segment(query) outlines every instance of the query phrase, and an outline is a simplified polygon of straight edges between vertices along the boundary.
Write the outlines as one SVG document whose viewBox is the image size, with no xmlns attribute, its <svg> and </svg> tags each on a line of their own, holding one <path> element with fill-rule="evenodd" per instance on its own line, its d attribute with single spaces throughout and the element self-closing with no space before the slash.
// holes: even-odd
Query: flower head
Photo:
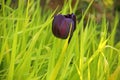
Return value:
<svg viewBox="0 0 120 80">
<path fill-rule="evenodd" d="M 62 39 L 66 39 L 68 36 L 70 32 L 70 37 L 72 37 L 73 33 L 76 28 L 76 17 L 73 13 L 71 14 L 63 15 L 59 14 L 54 17 L 52 24 L 52 31 L 55 36 Z M 71 27 L 71 32 L 70 30 Z"/>
</svg>

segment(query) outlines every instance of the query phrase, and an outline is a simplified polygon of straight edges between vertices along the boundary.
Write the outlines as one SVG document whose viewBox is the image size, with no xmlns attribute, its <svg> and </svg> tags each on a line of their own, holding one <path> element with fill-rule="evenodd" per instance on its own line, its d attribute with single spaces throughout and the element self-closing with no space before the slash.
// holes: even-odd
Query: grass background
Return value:
<svg viewBox="0 0 120 80">
<path fill-rule="evenodd" d="M 71 40 L 69 44 L 68 43 L 68 39 L 65 40 L 59 39 L 53 36 L 52 31 L 52 24 L 53 16 L 56 11 L 56 10 L 53 12 L 49 10 L 42 12 L 42 10 L 39 4 L 41 0 L 29 0 L 25 3 L 24 4 L 24 0 L 19 0 L 17 9 L 13 9 L 9 6 L 10 2 L 9 0 L 8 0 L 6 4 L 5 5 L 4 0 L 0 3 L 1 4 L 0 15 L 0 80 L 119 80 L 120 78 L 120 42 L 115 43 L 115 39 L 116 31 L 119 20 L 119 16 L 116 12 L 116 15 L 114 21 L 111 25 L 113 26 L 112 32 L 108 32 L 108 28 L 109 26 L 104 14 L 103 16 L 101 24 L 97 24 L 94 19 L 94 17 L 90 17 L 87 23 L 85 29 L 83 25 L 84 23 L 84 19 L 85 15 L 90 7 L 92 3 L 93 2 L 91 2 L 83 15 L 81 20 L 77 22 L 77 27 Z M 76 2 L 76 7 L 72 10 L 70 3 L 72 1 L 68 1 L 70 2 L 65 3 L 62 10 L 58 13 L 64 14 L 73 13 L 75 12 L 78 5 Z"/>
</svg>

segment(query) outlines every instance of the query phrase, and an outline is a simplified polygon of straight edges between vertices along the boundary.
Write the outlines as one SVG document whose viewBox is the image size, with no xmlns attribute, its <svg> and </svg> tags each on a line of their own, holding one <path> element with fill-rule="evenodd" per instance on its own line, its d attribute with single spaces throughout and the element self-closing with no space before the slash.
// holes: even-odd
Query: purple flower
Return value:
<svg viewBox="0 0 120 80">
<path fill-rule="evenodd" d="M 63 15 L 59 14 L 54 17 L 52 24 L 52 31 L 55 36 L 62 39 L 66 39 L 68 36 L 70 32 L 70 39 L 72 37 L 73 33 L 76 28 L 76 17 L 73 13 L 71 14 Z M 71 28 L 71 33 L 70 30 L 70 26 Z"/>
</svg>

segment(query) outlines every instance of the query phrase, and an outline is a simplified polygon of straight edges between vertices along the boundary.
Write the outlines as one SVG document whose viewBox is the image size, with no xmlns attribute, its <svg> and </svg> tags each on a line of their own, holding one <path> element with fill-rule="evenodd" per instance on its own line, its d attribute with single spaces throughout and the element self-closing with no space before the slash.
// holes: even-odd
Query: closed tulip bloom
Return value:
<svg viewBox="0 0 120 80">
<path fill-rule="evenodd" d="M 76 16 L 73 14 L 63 15 L 59 14 L 55 16 L 52 23 L 52 31 L 55 36 L 62 39 L 66 39 L 68 36 L 70 32 L 70 39 L 72 37 L 73 33 L 76 28 Z M 70 31 L 71 28 L 71 33 Z"/>
</svg>

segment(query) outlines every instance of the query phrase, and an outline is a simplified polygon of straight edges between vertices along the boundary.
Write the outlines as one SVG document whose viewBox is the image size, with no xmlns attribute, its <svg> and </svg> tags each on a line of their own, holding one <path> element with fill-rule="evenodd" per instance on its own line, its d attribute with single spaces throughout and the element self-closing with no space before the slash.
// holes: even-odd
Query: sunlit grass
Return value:
<svg viewBox="0 0 120 80">
<path fill-rule="evenodd" d="M 119 80 L 120 78 L 120 42 L 115 43 L 115 36 L 117 27 L 119 20 L 119 15 L 117 14 L 112 24 L 113 26 L 112 32 L 108 32 L 108 28 L 109 26 L 107 21 L 105 17 L 105 15 L 103 15 L 102 21 L 99 25 L 95 22 L 94 17 L 90 17 L 88 21 L 84 27 L 84 19 L 85 15 L 90 7 L 92 3 L 93 2 L 91 2 L 83 15 L 82 19 L 78 21 L 77 22 L 77 26 L 72 38 L 69 44 L 68 43 L 68 39 L 60 39 L 53 36 L 52 31 L 52 24 L 53 16 L 56 11 L 52 12 L 48 10 L 43 13 L 45 14 L 41 14 L 42 10 L 39 4 L 39 0 L 38 0 L 34 2 L 33 0 L 29 0 L 26 4 L 21 1 L 25 0 L 19 0 L 18 7 L 17 9 L 13 9 L 3 2 L 1 2 L 2 7 L 0 11 L 0 80 L 55 80 Z M 75 12 L 77 7 L 78 3 L 74 9 L 71 8 L 70 2 L 64 5 L 63 9 L 58 13 L 65 14 Z"/>
</svg>

